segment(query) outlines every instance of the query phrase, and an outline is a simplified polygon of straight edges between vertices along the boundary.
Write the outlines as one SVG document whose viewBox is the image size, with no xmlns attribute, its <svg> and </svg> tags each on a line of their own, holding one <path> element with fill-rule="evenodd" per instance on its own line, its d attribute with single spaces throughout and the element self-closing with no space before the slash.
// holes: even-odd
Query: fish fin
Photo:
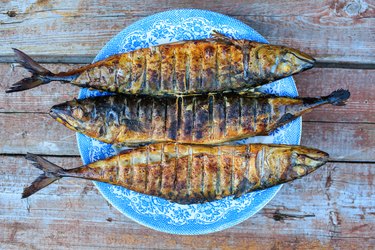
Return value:
<svg viewBox="0 0 375 250">
<path fill-rule="evenodd" d="M 338 90 L 333 91 L 330 95 L 326 97 L 327 101 L 333 105 L 340 106 L 342 106 L 346 104 L 346 102 L 350 96 L 350 94 L 349 90 L 340 89 Z"/>
<path fill-rule="evenodd" d="M 43 84 L 47 84 L 51 81 L 50 76 L 51 78 L 54 74 L 49 71 L 36 62 L 30 57 L 21 51 L 17 49 L 13 48 L 16 58 L 16 62 L 29 71 L 32 75 L 31 77 L 25 78 L 12 85 L 9 89 L 6 90 L 6 93 L 9 93 L 21 91 L 29 89 L 34 88 Z"/>
<path fill-rule="evenodd" d="M 61 178 L 62 177 L 49 177 L 44 174 L 42 174 L 36 179 L 35 179 L 31 185 L 23 189 L 22 198 L 26 198 L 30 196 L 40 190 L 49 185 L 57 180 Z"/>
<path fill-rule="evenodd" d="M 240 183 L 237 189 L 237 192 L 235 194 L 234 199 L 236 199 L 240 197 L 244 194 L 248 192 L 249 189 L 253 186 L 249 180 L 245 177 L 244 177 Z"/>
<path fill-rule="evenodd" d="M 41 169 L 44 173 L 34 180 L 31 185 L 25 188 L 22 195 L 22 198 L 26 198 L 59 179 L 63 177 L 62 176 L 65 171 L 64 169 L 56 165 L 37 155 L 32 154 L 28 152 L 25 158 L 33 162 L 32 164 L 39 169 Z"/>
<path fill-rule="evenodd" d="M 231 45 L 235 45 L 236 47 L 243 48 L 243 44 L 242 40 L 236 40 L 231 37 L 225 35 L 215 30 L 213 30 L 211 34 L 212 38 L 217 41 L 227 43 L 225 44 Z"/>
</svg>

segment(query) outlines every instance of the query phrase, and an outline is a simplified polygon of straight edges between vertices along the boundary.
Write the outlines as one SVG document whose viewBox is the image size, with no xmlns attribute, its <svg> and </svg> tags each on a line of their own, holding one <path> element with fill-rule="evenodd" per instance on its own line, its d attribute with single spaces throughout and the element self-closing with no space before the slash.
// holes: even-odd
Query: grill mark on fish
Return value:
<svg viewBox="0 0 375 250">
<path fill-rule="evenodd" d="M 200 161 L 201 163 L 201 174 L 202 172 L 201 180 L 201 184 L 200 186 L 202 197 L 206 197 L 205 194 L 205 189 L 204 185 L 205 177 L 205 159 L 203 155 L 198 156 L 202 158 L 204 158 Z"/>
<path fill-rule="evenodd" d="M 256 160 L 257 163 L 256 166 L 257 171 L 260 185 L 264 184 L 263 183 L 264 169 L 264 162 L 263 160 L 264 156 L 264 152 L 263 148 L 259 151 L 258 152 Z"/>
<path fill-rule="evenodd" d="M 249 144 L 247 145 L 246 146 L 245 165 L 246 163 L 245 168 L 244 177 L 248 179 L 250 178 L 249 173 L 250 160 L 251 154 L 250 146 Z"/>
<path fill-rule="evenodd" d="M 234 162 L 234 155 L 232 150 L 230 155 L 231 159 L 231 169 L 230 174 L 231 172 L 230 177 L 230 194 L 234 194 L 234 166 L 235 168 L 234 164 L 235 160 Z"/>
<path fill-rule="evenodd" d="M 193 114 L 192 123 L 192 138 L 194 142 L 196 138 L 195 136 L 196 128 L 195 129 L 196 123 L 196 97 L 194 97 L 193 100 L 193 104 L 192 109 L 193 111 L 192 116 Z"/>
<path fill-rule="evenodd" d="M 158 58 L 159 58 L 158 65 L 159 81 L 157 82 L 157 86 L 159 90 L 163 90 L 162 85 L 162 57 L 159 47 L 156 51 Z"/>
<path fill-rule="evenodd" d="M 129 177 L 130 182 L 129 186 L 132 187 L 134 186 L 134 181 L 135 173 L 134 175 L 135 170 L 134 167 L 135 169 L 134 160 L 134 156 L 131 156 L 130 159 L 131 166 L 130 167 L 130 179 Z"/>
<path fill-rule="evenodd" d="M 201 89 L 204 89 L 203 74 L 203 70 L 204 66 L 203 65 L 204 61 L 204 57 L 203 50 L 205 49 L 202 49 L 199 57 L 199 65 L 198 82 L 199 82 L 198 87 L 199 85 Z"/>
<path fill-rule="evenodd" d="M 218 53 L 218 44 L 215 44 L 215 68 L 214 79 L 215 77 L 214 82 L 214 89 L 216 90 L 220 90 L 221 86 L 221 83 L 219 79 L 219 65 L 218 58 L 219 60 Z"/>
<path fill-rule="evenodd" d="M 221 189 L 221 180 L 222 168 L 221 153 L 221 147 L 218 147 L 216 156 L 217 158 L 217 166 L 216 181 L 215 196 L 220 195 L 220 197 L 222 192 Z"/>
<path fill-rule="evenodd" d="M 182 105 L 182 97 L 178 97 L 177 102 L 177 126 L 175 134 L 176 134 L 176 141 L 178 141 L 180 133 L 182 120 L 182 110 L 183 106 Z"/>
<path fill-rule="evenodd" d="M 126 89 L 130 90 L 133 89 L 133 70 L 132 70 L 134 62 L 134 52 L 130 53 L 129 52 L 128 58 L 129 56 L 129 61 L 127 63 L 128 70 L 129 76 L 128 88 Z"/>
<path fill-rule="evenodd" d="M 117 166 L 119 170 L 118 175 L 118 183 L 124 183 L 125 185 L 125 169 L 126 165 L 122 165 L 121 163 L 121 159 L 120 155 L 118 155 L 117 160 Z"/>
<path fill-rule="evenodd" d="M 143 99 L 139 99 L 138 101 L 137 99 L 136 106 L 136 119 L 140 121 L 140 104 L 142 100 Z"/>
<path fill-rule="evenodd" d="M 257 122 L 258 112 L 257 114 L 258 106 L 258 101 L 254 100 L 252 100 L 253 104 L 253 131 L 257 131 L 258 129 Z"/>
<path fill-rule="evenodd" d="M 246 82 L 249 78 L 250 73 L 249 72 L 249 56 L 250 58 L 249 52 L 249 48 L 247 43 L 244 43 L 244 46 L 242 47 L 243 59 L 243 64 L 244 69 L 243 71 L 244 75 L 244 79 Z"/>
<path fill-rule="evenodd" d="M 228 88 L 232 88 L 233 78 L 233 77 L 235 74 L 234 70 L 235 70 L 232 63 L 233 61 L 233 54 L 234 54 L 232 50 L 232 47 L 229 47 L 229 52 L 230 50 L 229 57 L 229 62 L 228 60 L 229 68 L 229 77 L 228 77 L 229 79 Z"/>
<path fill-rule="evenodd" d="M 237 126 L 238 131 L 242 131 L 242 115 L 243 103 L 243 99 L 244 98 L 240 97 L 239 102 L 239 108 L 238 113 L 239 111 L 238 118 L 238 128 Z"/>
<path fill-rule="evenodd" d="M 168 125 L 167 127 L 168 119 L 168 105 L 166 99 L 164 102 L 165 106 L 164 107 L 164 135 L 168 135 Z"/>
<path fill-rule="evenodd" d="M 115 183 L 119 183 L 119 173 L 120 169 L 119 162 L 118 160 L 114 162 L 116 163 L 115 169 L 116 173 L 114 181 Z M 117 158 L 119 158 L 118 155 Z"/>
<path fill-rule="evenodd" d="M 191 197 L 192 193 L 191 186 L 192 170 L 193 158 L 193 151 L 191 146 L 188 146 L 188 157 L 187 174 L 187 191 L 188 197 Z"/>
<path fill-rule="evenodd" d="M 175 160 L 174 169 L 173 174 L 174 172 L 173 188 L 173 190 L 176 190 L 177 176 L 178 160 L 179 158 L 180 160 L 179 154 L 179 150 L 177 144 L 175 146 L 175 150 L 176 156 L 174 160 Z"/>
<path fill-rule="evenodd" d="M 144 91 L 145 89 L 146 93 L 149 88 L 149 84 L 147 80 L 147 71 L 148 63 L 147 56 L 144 56 L 143 65 L 142 82 L 141 90 L 142 88 Z"/>
<path fill-rule="evenodd" d="M 207 133 L 209 129 L 209 122 L 208 124 L 209 118 L 209 111 L 208 107 L 209 103 L 209 98 L 205 96 L 203 98 L 199 98 L 198 100 L 196 121 L 197 127 L 195 134 L 195 139 L 200 140 L 208 135 L 207 134 Z"/>
<path fill-rule="evenodd" d="M 173 64 L 172 77 L 172 88 L 175 93 L 177 89 L 176 76 L 176 49 L 173 49 L 173 61 L 172 59 Z"/>
<path fill-rule="evenodd" d="M 157 192 L 160 196 L 162 194 L 162 190 L 163 178 L 162 179 L 163 175 L 163 172 L 165 164 L 165 145 L 163 144 L 161 148 L 161 159 L 159 180 L 159 186 Z"/>
<path fill-rule="evenodd" d="M 114 83 L 113 83 L 115 86 L 115 88 L 114 88 L 116 92 L 119 92 L 118 78 L 117 80 L 118 76 L 117 77 L 118 73 L 119 67 L 117 63 L 115 68 L 114 66 Z"/>
<path fill-rule="evenodd" d="M 224 96 L 224 101 L 223 105 L 224 109 L 224 136 L 227 136 L 227 98 L 228 97 Z"/>
<path fill-rule="evenodd" d="M 214 97 L 213 95 L 209 95 L 208 112 L 208 123 L 210 128 L 209 129 L 209 139 L 214 133 L 214 115 L 213 111 L 214 101 Z"/>
<path fill-rule="evenodd" d="M 154 125 L 154 119 L 153 121 L 154 113 L 155 106 L 155 102 L 153 99 L 151 106 L 151 113 L 150 111 L 151 115 L 150 114 L 149 119 L 148 123 L 151 129 L 151 130 L 150 133 L 151 131 L 150 137 L 153 138 L 154 138 L 154 130 L 155 132 Z"/>
<path fill-rule="evenodd" d="M 149 170 L 148 170 L 150 162 L 149 156 L 150 158 L 150 153 L 149 151 L 150 147 L 146 147 L 146 158 L 145 173 L 145 177 L 144 190 L 147 190 L 149 180 L 148 179 Z"/>
<path fill-rule="evenodd" d="M 191 58 L 190 57 L 190 53 L 185 51 L 185 85 L 186 91 L 191 91 L 190 86 L 190 62 Z"/>
<path fill-rule="evenodd" d="M 134 78 L 133 69 L 135 62 L 134 63 L 135 57 L 135 52 L 129 53 L 131 54 L 131 58 L 130 71 L 129 69 L 130 75 L 130 88 L 128 89 L 134 89 L 135 79 L 132 78 Z"/>
</svg>

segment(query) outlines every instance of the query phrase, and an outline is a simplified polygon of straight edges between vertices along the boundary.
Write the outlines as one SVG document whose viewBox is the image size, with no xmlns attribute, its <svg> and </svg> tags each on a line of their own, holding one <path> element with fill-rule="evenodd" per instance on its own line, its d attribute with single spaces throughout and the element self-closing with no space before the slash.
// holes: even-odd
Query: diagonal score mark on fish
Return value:
<svg viewBox="0 0 375 250">
<path fill-rule="evenodd" d="M 9 93 L 27 90 L 54 81 L 67 82 L 81 87 L 116 93 L 129 94 L 137 94 L 161 96 L 180 94 L 196 94 L 234 90 L 251 89 L 298 73 L 313 67 L 315 60 L 310 56 L 295 49 L 282 46 L 265 44 L 242 39 L 234 39 L 214 31 L 211 38 L 200 40 L 182 41 L 139 49 L 125 53 L 114 55 L 100 61 L 66 72 L 53 73 L 41 66 L 26 54 L 17 49 L 13 49 L 16 57 L 16 61 L 31 73 L 31 77 L 25 78 L 11 86 L 6 92 Z"/>
<path fill-rule="evenodd" d="M 261 190 L 300 178 L 314 171 L 327 162 L 329 156 L 325 152 L 315 149 L 301 146 L 252 144 L 238 145 L 207 146 L 203 145 L 186 145 L 171 143 L 164 144 L 154 144 L 126 151 L 118 155 L 75 168 L 69 169 L 64 169 L 50 162 L 39 156 L 28 153 L 26 159 L 32 161 L 34 166 L 44 171 L 29 187 L 25 188 L 22 197 L 26 198 L 57 180 L 64 177 L 80 178 L 104 182 L 121 186 L 139 193 L 155 196 L 174 202 L 182 204 L 191 204 L 202 203 L 221 199 L 228 196 L 238 197 L 243 194 L 257 190 Z M 188 175 L 189 165 L 195 174 Z M 250 162 L 246 168 L 241 167 L 246 162 Z M 178 174 L 178 179 L 172 178 Z M 120 177 L 117 173 L 123 173 Z"/>
<path fill-rule="evenodd" d="M 338 89 L 327 96 L 319 97 L 285 97 L 259 93 L 223 93 L 195 96 L 181 96 L 166 98 L 143 96 L 136 97 L 127 95 L 103 96 L 70 101 L 51 107 L 50 115 L 68 128 L 103 142 L 120 146 L 134 146 L 165 142 L 176 142 L 190 144 L 220 144 L 259 135 L 268 135 L 276 129 L 292 121 L 303 114 L 310 112 L 315 108 L 325 104 L 344 105 L 351 94 L 348 90 Z"/>
</svg>

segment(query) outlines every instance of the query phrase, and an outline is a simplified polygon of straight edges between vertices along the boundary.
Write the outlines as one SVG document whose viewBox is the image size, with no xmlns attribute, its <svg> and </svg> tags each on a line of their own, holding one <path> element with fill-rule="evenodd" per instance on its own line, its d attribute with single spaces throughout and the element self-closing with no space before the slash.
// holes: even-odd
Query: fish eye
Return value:
<svg viewBox="0 0 375 250">
<path fill-rule="evenodd" d="M 284 63 L 287 64 L 291 64 L 292 63 L 289 59 L 289 58 L 282 57 L 280 60 L 280 64 Z"/>
<path fill-rule="evenodd" d="M 84 110 L 83 112 L 82 108 L 78 107 L 74 107 L 76 108 L 73 108 L 72 112 L 72 116 L 76 118 L 81 119 L 84 117 Z"/>
</svg>

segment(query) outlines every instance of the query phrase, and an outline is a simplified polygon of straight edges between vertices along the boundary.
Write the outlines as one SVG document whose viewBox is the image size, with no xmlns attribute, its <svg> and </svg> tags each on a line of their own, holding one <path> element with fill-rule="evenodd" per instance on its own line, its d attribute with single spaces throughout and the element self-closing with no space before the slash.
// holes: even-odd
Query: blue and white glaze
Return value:
<svg viewBox="0 0 375 250">
<path fill-rule="evenodd" d="M 159 231 L 175 234 L 183 234 L 187 235 L 204 234 L 219 231 L 235 225 L 245 220 L 256 213 L 268 203 L 280 189 L 281 185 L 265 190 L 247 194 L 237 199 L 230 197 L 217 201 L 203 204 L 187 205 L 175 204 L 159 198 L 140 194 L 121 187 L 98 182 L 94 183 L 107 200 L 122 213 L 141 224 Z M 123 30 L 106 44 L 93 61 L 101 60 L 111 55 L 160 44 L 183 40 L 203 39 L 210 37 L 211 31 L 215 30 L 238 39 L 242 38 L 262 42 L 267 42 L 261 35 L 248 26 L 237 20 L 224 15 L 204 10 L 180 9 L 152 15 L 133 24 Z M 85 164 L 116 154 L 117 150 L 110 145 L 98 141 L 77 133 L 77 140 L 82 159 Z M 270 136 L 257 137 L 236 142 L 238 143 L 255 142 L 294 144 L 299 144 L 301 132 L 301 120 L 300 118 L 278 129 Z M 292 76 L 259 88 L 264 92 L 287 96 L 297 96 L 298 94 Z M 103 93 L 82 89 L 78 98 L 103 95 Z"/>
</svg>

